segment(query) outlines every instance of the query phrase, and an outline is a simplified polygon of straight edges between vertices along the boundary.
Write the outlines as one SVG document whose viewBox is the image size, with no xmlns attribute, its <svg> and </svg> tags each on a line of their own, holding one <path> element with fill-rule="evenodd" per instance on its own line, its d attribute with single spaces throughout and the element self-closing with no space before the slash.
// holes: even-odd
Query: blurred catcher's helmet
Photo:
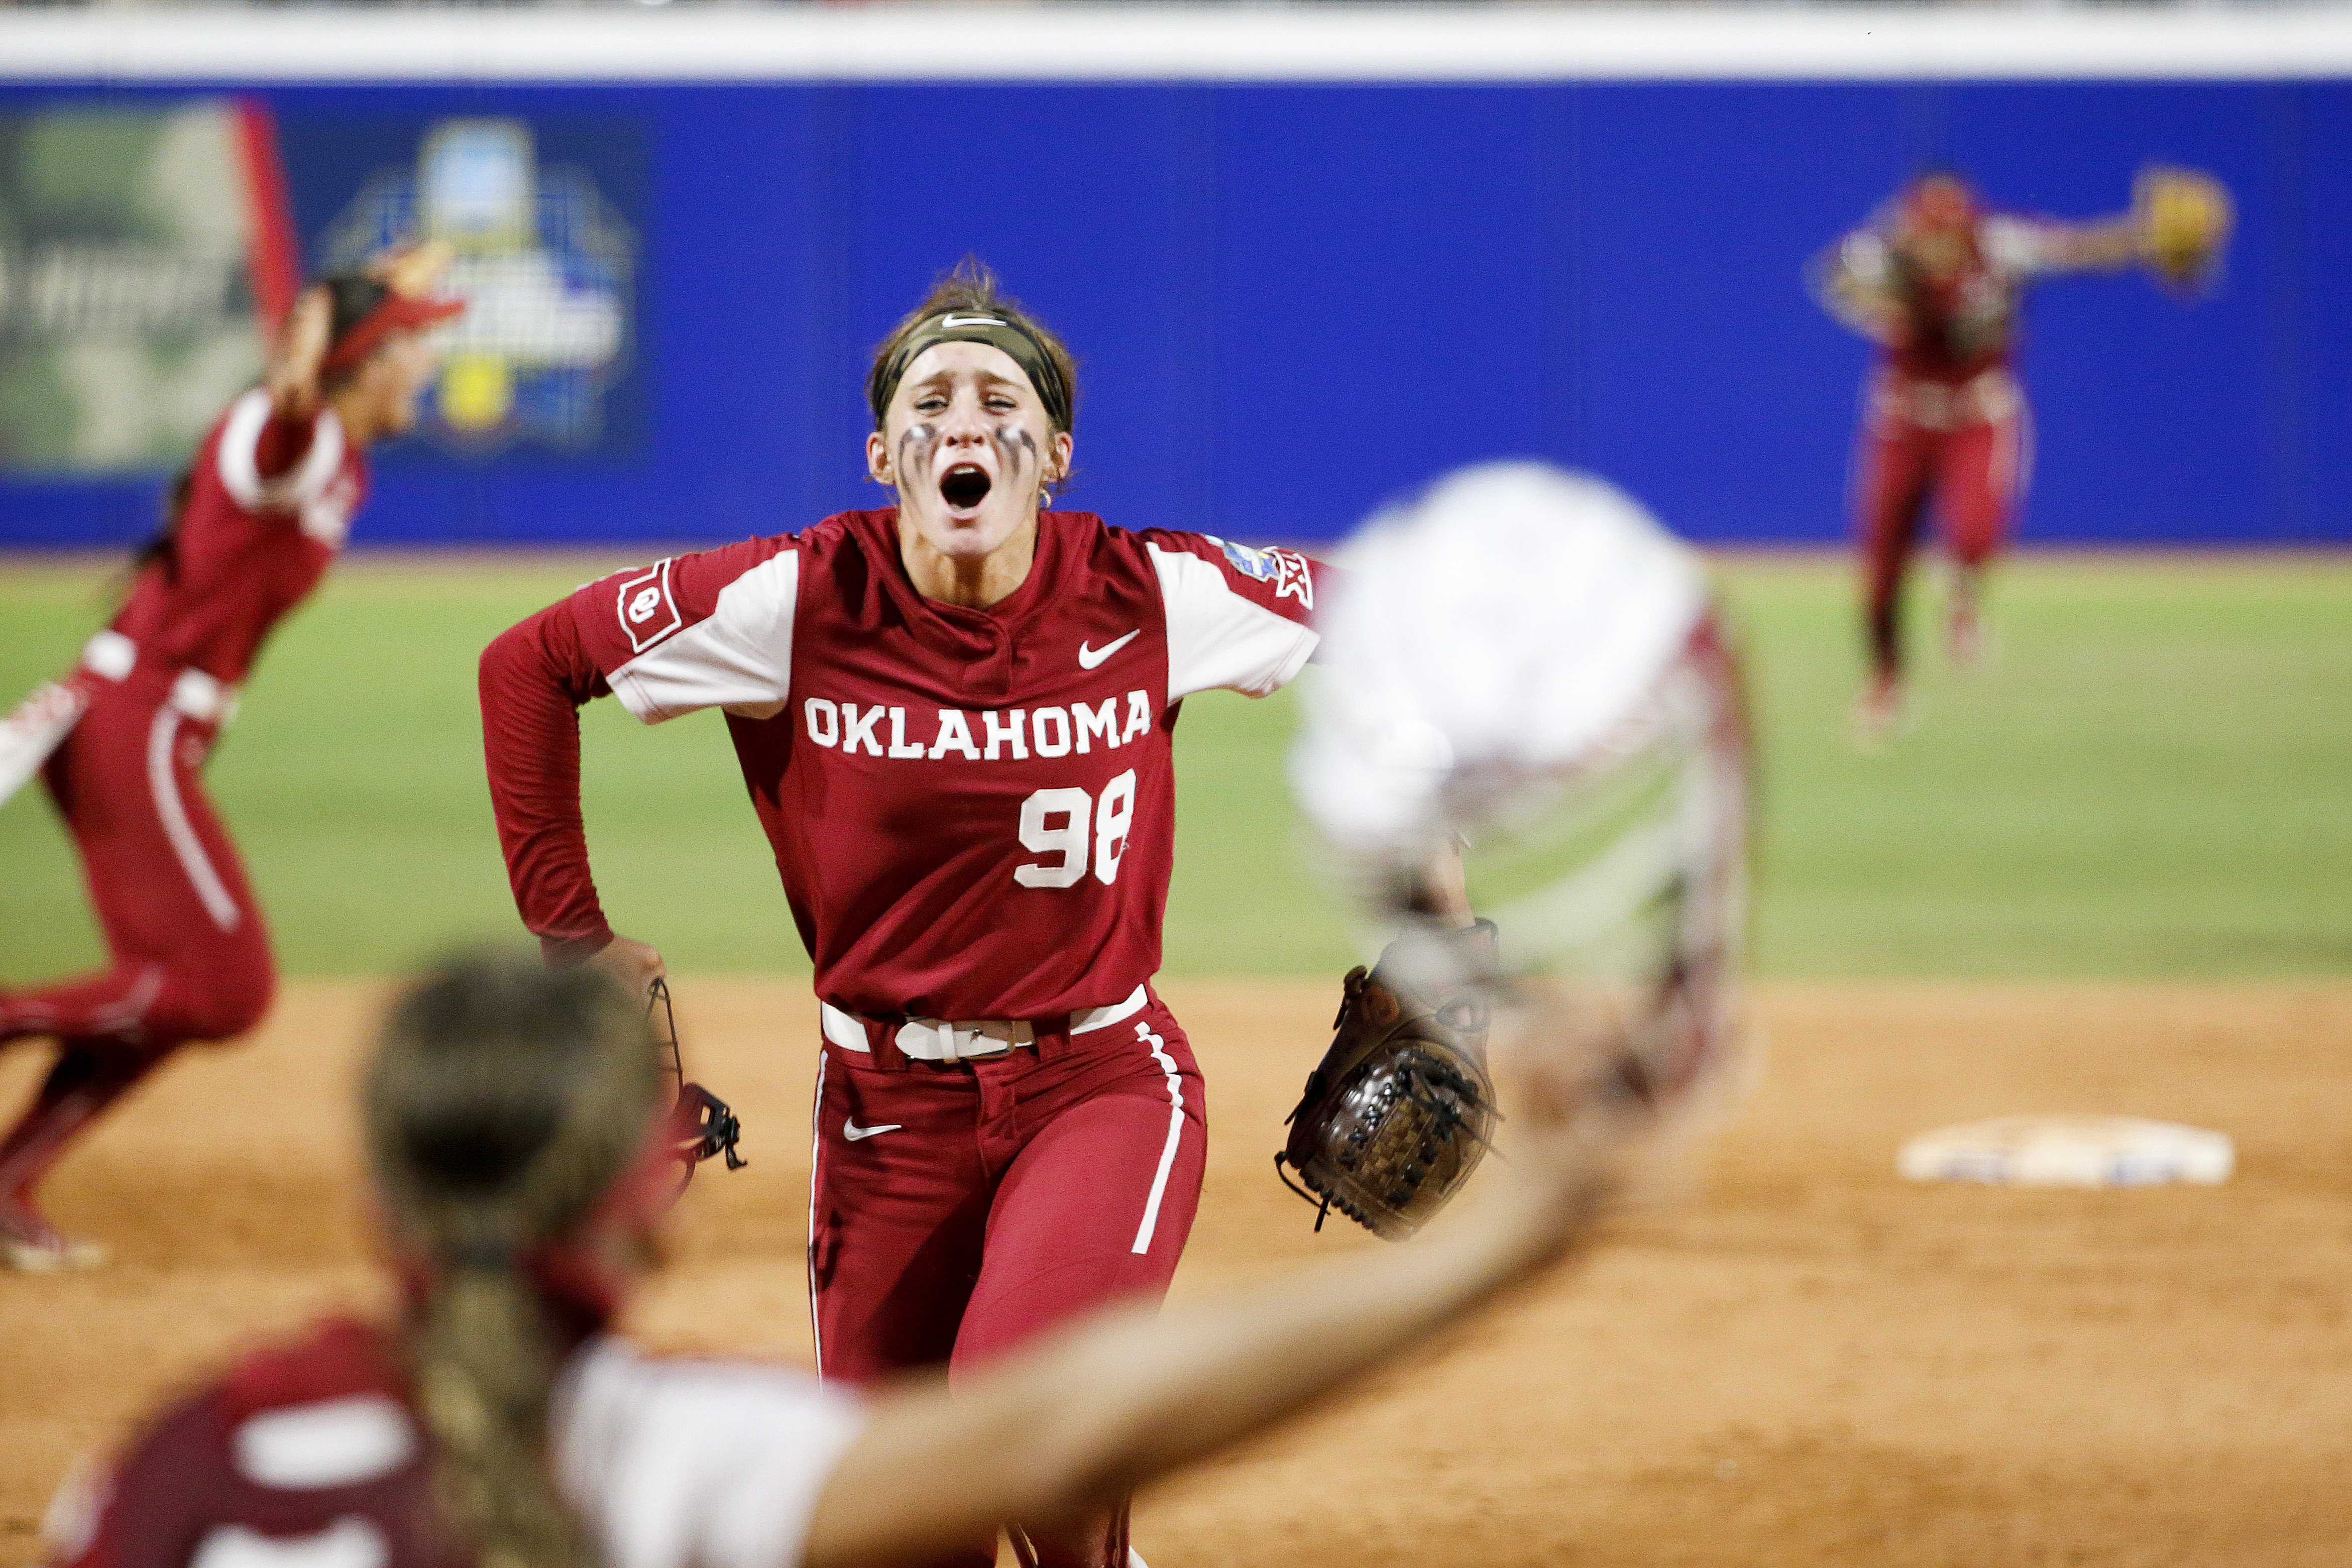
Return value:
<svg viewBox="0 0 2352 1568">
<path fill-rule="evenodd" d="M 1606 1050 L 1642 1094 L 1678 1098 L 1727 1054 L 1731 979 L 1743 923 L 1750 754 L 1740 682 L 1696 558 L 1626 495 L 1601 480 L 1528 462 L 1463 469 L 1360 530 L 1322 618 L 1324 664 L 1292 762 L 1294 787 L 1349 881 L 1383 922 L 1415 906 L 1425 867 L 1448 842 L 1462 846 L 1473 904 L 1499 928 L 1501 970 L 1570 1016 L 1563 1025 Z"/>
</svg>

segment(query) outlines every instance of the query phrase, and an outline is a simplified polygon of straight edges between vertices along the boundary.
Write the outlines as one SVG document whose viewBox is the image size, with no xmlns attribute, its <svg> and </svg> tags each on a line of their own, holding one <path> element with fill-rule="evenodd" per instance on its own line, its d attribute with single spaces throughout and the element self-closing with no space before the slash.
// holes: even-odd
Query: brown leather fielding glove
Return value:
<svg viewBox="0 0 2352 1568">
<path fill-rule="evenodd" d="M 1486 1147 L 1496 1114 L 1485 1049 L 1489 1018 L 1487 988 L 1496 971 L 1496 931 L 1483 920 L 1466 930 L 1414 929 L 1391 942 L 1370 973 L 1360 966 L 1347 975 L 1334 1037 L 1289 1119 L 1289 1140 L 1275 1162 L 1284 1183 L 1318 1206 L 1317 1229 L 1333 1207 L 1387 1239 L 1406 1239 L 1466 1182 Z"/>
</svg>

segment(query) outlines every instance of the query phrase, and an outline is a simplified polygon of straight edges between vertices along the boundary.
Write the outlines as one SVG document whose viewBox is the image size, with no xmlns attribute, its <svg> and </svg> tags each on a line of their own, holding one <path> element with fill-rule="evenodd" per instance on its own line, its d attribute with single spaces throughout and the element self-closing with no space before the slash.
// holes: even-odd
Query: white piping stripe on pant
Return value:
<svg viewBox="0 0 2352 1568">
<path fill-rule="evenodd" d="M 150 963 L 142 968 L 137 980 L 122 999 L 78 1032 L 92 1037 L 134 1036 L 142 1025 L 146 1013 L 159 995 L 166 979 L 163 966 Z M 38 1032 L 56 1033 L 62 1024 L 60 1016 L 52 1011 L 18 1016 L 20 1023 Z"/>
<path fill-rule="evenodd" d="M 142 1024 L 146 1014 L 160 994 L 165 980 L 165 973 L 162 965 L 151 964 L 144 967 L 132 989 L 105 1017 L 109 1032 L 127 1035 L 137 1031 Z"/>
<path fill-rule="evenodd" d="M 2009 458 L 2010 471 L 2005 500 L 2013 507 L 2022 500 L 2030 488 L 2034 458 L 2034 429 L 2031 405 L 2021 402 L 2011 422 Z M 2012 518 L 2010 522 L 2012 531 L 2015 525 Z"/>
<path fill-rule="evenodd" d="M 1171 1103 L 1170 1128 L 1150 1194 L 1130 1251 L 1135 1254 L 1146 1254 L 1150 1248 L 1165 1190 L 1183 1128 L 1183 1106 L 1179 1068 L 1164 1049 L 1164 1039 L 1143 1023 L 1136 1024 L 1137 1038 L 1148 1044 L 1151 1056 L 1164 1073 Z"/>
<path fill-rule="evenodd" d="M 824 1378 L 824 1363 L 814 1264 L 817 1240 L 817 1205 L 818 1174 L 823 1145 L 821 1120 L 827 1057 L 821 1048 L 812 1113 L 812 1147 L 807 1254 L 807 1268 L 814 1364 L 820 1383 Z"/>
<path fill-rule="evenodd" d="M 1993 445 L 1989 465 L 1989 482 L 2004 511 L 2014 506 L 2019 491 L 2021 446 L 2019 419 L 2013 415 L 1997 423 L 1993 435 Z"/>
<path fill-rule="evenodd" d="M 208 858 L 186 815 L 176 784 L 173 751 L 182 715 L 176 707 L 167 704 L 159 708 L 151 729 L 148 760 L 151 790 L 167 836 L 181 864 L 215 925 L 225 931 L 236 929 L 241 912 Z"/>
</svg>

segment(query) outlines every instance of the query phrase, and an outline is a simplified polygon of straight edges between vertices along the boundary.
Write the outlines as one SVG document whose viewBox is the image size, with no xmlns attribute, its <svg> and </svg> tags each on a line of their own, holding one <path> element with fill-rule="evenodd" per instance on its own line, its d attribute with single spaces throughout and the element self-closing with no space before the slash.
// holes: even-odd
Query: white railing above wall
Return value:
<svg viewBox="0 0 2352 1568">
<path fill-rule="evenodd" d="M 195 7 L 0 8 L 0 81 L 1031 79 L 1035 80 L 1330 80 L 2183 79 L 2352 77 L 2352 9 L 2090 10 L 1865 5 L 1783 9 L 1735 5 L 1074 5 L 478 9 L 441 5 L 381 9 Z"/>
</svg>

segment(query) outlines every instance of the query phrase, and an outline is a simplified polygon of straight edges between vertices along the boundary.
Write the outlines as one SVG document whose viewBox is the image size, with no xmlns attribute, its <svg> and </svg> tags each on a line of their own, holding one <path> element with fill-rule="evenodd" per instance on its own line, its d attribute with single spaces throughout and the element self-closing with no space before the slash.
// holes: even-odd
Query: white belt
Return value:
<svg viewBox="0 0 2352 1568">
<path fill-rule="evenodd" d="M 106 628 L 94 634 L 85 646 L 82 661 L 87 668 L 106 678 L 119 682 L 129 676 L 136 663 L 137 650 L 135 643 L 126 636 Z"/>
<path fill-rule="evenodd" d="M 1996 365 L 1958 384 L 1909 379 L 1883 374 L 1874 393 L 1874 411 L 1884 419 L 1904 421 L 1924 429 L 1943 432 L 1975 424 L 1996 422 L 2015 414 L 2023 400 L 2016 380 L 2009 371 Z"/>
<path fill-rule="evenodd" d="M 192 668 L 182 669 L 175 678 L 169 700 L 172 706 L 184 716 L 204 722 L 226 722 L 237 708 L 237 691 L 204 671 Z M 122 634 L 110 629 L 96 633 L 84 647 L 82 664 L 103 678 L 119 682 L 128 677 L 137 664 L 138 653 L 136 642 Z"/>
<path fill-rule="evenodd" d="M 894 1038 L 898 1049 L 908 1058 L 948 1062 L 996 1056 L 1016 1047 L 1034 1047 L 1034 1028 L 1027 1020 L 947 1021 L 916 1016 L 900 1025 Z M 1073 1015 L 1066 1033 L 1073 1037 L 1111 1026 L 1142 1010 L 1150 1003 L 1146 987 L 1140 984 L 1119 1003 Z M 824 1038 L 843 1049 L 866 1053 L 871 1051 L 864 1022 L 856 1016 L 829 1004 L 820 1004 Z"/>
<path fill-rule="evenodd" d="M 173 683 L 170 701 L 178 711 L 195 721 L 226 722 L 233 714 L 236 704 L 236 691 L 203 671 L 192 668 L 181 670 Z"/>
</svg>

